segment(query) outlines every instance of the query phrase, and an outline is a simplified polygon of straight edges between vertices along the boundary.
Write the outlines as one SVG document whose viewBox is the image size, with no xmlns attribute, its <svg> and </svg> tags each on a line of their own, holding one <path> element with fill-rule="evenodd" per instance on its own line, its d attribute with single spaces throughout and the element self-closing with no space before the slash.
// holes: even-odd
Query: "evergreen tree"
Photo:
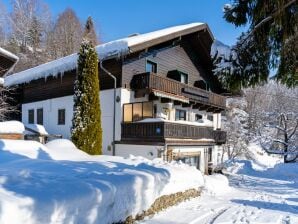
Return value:
<svg viewBox="0 0 298 224">
<path fill-rule="evenodd" d="M 91 16 L 89 16 L 86 22 L 85 26 L 84 37 L 90 41 L 93 45 L 94 46 L 96 46 L 98 43 L 97 36 L 95 30 L 93 21 Z"/>
<path fill-rule="evenodd" d="M 98 154 L 102 154 L 102 139 L 101 118 L 101 114 L 99 96 L 98 62 L 98 57 L 96 52 L 89 40 L 84 40 L 82 44 L 79 52 L 78 63 L 77 78 L 75 82 L 74 105 L 74 112 L 72 132 L 72 140 L 77 147 L 82 150 L 90 154 L 94 155 Z"/>
<path fill-rule="evenodd" d="M 242 87 L 253 86 L 267 81 L 269 76 L 270 70 L 276 70 L 275 78 L 290 87 L 298 86 L 298 51 L 297 47 L 298 39 L 298 5 L 296 0 L 271 0 L 267 1 L 259 0 L 234 0 L 232 4 L 226 4 L 224 8 L 224 17 L 226 21 L 237 26 L 248 25 L 248 30 L 240 36 L 235 46 L 232 47 L 232 53 L 237 57 L 226 58 L 224 62 L 232 62 L 226 66 L 222 66 L 224 61 L 215 57 L 216 74 L 222 77 L 227 87 L 233 90 L 238 89 Z"/>
</svg>

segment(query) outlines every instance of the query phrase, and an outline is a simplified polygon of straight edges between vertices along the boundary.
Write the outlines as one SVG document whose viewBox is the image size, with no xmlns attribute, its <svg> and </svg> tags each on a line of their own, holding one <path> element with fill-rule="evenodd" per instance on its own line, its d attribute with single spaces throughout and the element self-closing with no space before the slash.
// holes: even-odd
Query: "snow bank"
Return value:
<svg viewBox="0 0 298 224">
<path fill-rule="evenodd" d="M 151 161 L 140 157 L 132 157 L 125 159 L 120 157 L 102 156 L 90 156 L 80 151 L 68 140 L 55 140 L 45 145 L 33 141 L 11 140 L 0 140 L 0 186 L 1 208 L 0 219 L 1 223 L 64 223 L 109 223 L 121 221 L 130 215 L 134 215 L 148 209 L 153 202 L 160 196 L 191 188 L 198 188 L 203 185 L 203 179 L 201 173 L 197 170 L 184 164 L 174 163 L 169 164 L 160 160 Z"/>
<path fill-rule="evenodd" d="M 231 187 L 229 186 L 229 182 L 227 177 L 223 175 L 219 174 L 213 174 L 215 175 L 205 176 L 204 175 L 205 183 L 204 191 L 212 195 L 220 195 L 228 193 L 230 190 L 231 192 Z"/>
<path fill-rule="evenodd" d="M 282 162 L 282 158 L 280 156 L 274 155 L 270 155 L 263 150 L 259 144 L 255 143 L 251 143 L 248 145 L 248 149 L 254 162 L 256 165 L 253 164 L 253 168 L 254 166 L 256 170 L 262 170 L 270 168 L 272 168 L 277 164 Z M 257 167 L 258 166 L 260 167 Z"/>
<path fill-rule="evenodd" d="M 152 32 L 140 35 L 133 36 L 113 41 L 103 44 L 96 46 L 96 50 L 98 54 L 100 60 L 113 56 L 119 57 L 125 55 L 129 53 L 131 48 L 140 44 L 172 34 L 203 25 L 203 23 L 193 23 L 189 24 L 176 26 Z M 49 62 L 27 70 L 8 76 L 5 80 L 5 85 L 8 86 L 16 85 L 29 82 L 36 79 L 45 78 L 52 76 L 56 77 L 58 74 L 62 74 L 67 71 L 70 71 L 77 68 L 77 62 L 78 54 L 73 54 L 50 62 Z"/>
<path fill-rule="evenodd" d="M 56 160 L 65 160 L 78 161 L 87 160 L 89 159 L 90 161 L 90 156 L 86 153 L 78 149 L 77 148 L 70 140 L 66 139 L 57 139 L 49 142 L 44 146 L 46 146 L 48 150 L 47 150 L 51 157 L 52 158 Z"/>
<path fill-rule="evenodd" d="M 27 128 L 32 130 L 40 134 L 41 135 L 48 135 L 48 133 L 43 125 L 35 124 L 25 124 L 25 128 L 27 129 Z M 26 130 L 26 132 L 33 133 L 29 131 L 31 130 Z"/>
<path fill-rule="evenodd" d="M 18 121 L 7 121 L 3 122 L 0 122 L 0 134 L 23 134 L 25 130 L 23 123 L 22 123 Z"/>
</svg>

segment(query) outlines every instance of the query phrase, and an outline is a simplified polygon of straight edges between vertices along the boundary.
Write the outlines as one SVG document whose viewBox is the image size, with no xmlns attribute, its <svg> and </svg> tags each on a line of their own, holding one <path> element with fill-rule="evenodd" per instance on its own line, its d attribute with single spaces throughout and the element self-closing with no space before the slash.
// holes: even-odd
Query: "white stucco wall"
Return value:
<svg viewBox="0 0 298 224">
<path fill-rule="evenodd" d="M 71 130 L 73 113 L 73 96 L 67 96 L 65 97 L 55 98 L 47 100 L 34 102 L 32 103 L 22 104 L 22 122 L 27 125 L 28 121 L 28 110 L 33 109 L 35 110 L 34 122 L 36 123 L 37 119 L 37 115 L 36 110 L 39 108 L 43 108 L 44 125 L 49 134 L 61 134 L 65 138 L 70 138 L 71 134 Z M 113 128 L 113 112 L 114 90 L 110 89 L 111 90 L 106 90 L 100 91 L 101 109 L 101 113 L 103 136 L 103 153 L 110 155 L 112 154 Z M 116 129 L 116 133 L 115 137 L 116 141 L 121 140 L 121 132 L 122 112 L 123 104 L 127 103 L 147 101 L 147 97 L 134 99 L 134 92 L 124 89 L 118 88 L 115 95 L 120 97 L 120 101 L 116 103 L 116 118 L 115 123 Z M 65 109 L 65 125 L 58 125 L 58 109 Z"/>
<path fill-rule="evenodd" d="M 136 156 L 140 156 L 150 159 L 158 158 L 158 152 L 161 148 L 162 149 L 164 148 L 160 146 L 144 145 L 140 145 L 122 144 L 116 144 L 116 156 L 128 157 L 130 154 Z"/>
<path fill-rule="evenodd" d="M 72 124 L 73 108 L 73 96 L 68 96 L 64 97 L 56 98 L 53 99 L 24 104 L 22 104 L 22 121 L 24 124 L 28 124 L 28 110 L 34 109 L 34 124 L 37 120 L 37 114 L 36 110 L 39 108 L 43 108 L 43 124 L 47 131 L 51 134 L 61 134 L 65 138 L 70 138 L 70 133 Z M 58 109 L 65 109 L 65 125 L 58 125 Z"/>
</svg>

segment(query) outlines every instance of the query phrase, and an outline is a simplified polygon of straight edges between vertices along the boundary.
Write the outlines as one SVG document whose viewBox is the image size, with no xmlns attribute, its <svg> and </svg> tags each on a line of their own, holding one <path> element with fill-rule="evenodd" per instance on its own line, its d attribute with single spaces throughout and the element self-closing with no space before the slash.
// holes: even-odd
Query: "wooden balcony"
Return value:
<svg viewBox="0 0 298 224">
<path fill-rule="evenodd" d="M 122 123 L 121 140 L 124 141 L 152 142 L 160 142 L 164 143 L 168 140 L 174 139 L 179 140 L 191 140 L 196 141 L 200 140 L 208 142 L 214 142 L 217 144 L 224 144 L 226 140 L 225 132 L 221 131 L 215 131 L 210 127 L 203 127 L 192 125 L 167 122 L 152 122 L 148 123 L 142 122 L 136 122 L 132 123 Z"/>
<path fill-rule="evenodd" d="M 137 92 L 138 90 L 142 93 L 151 93 L 157 91 L 187 99 L 192 103 L 192 107 L 196 109 L 200 109 L 209 111 L 214 112 L 219 112 L 225 109 L 225 103 L 226 105 L 225 97 L 202 89 L 185 84 L 179 82 L 175 80 L 152 73 L 141 73 L 143 74 L 138 74 L 134 76 L 131 82 L 131 88 Z"/>
</svg>

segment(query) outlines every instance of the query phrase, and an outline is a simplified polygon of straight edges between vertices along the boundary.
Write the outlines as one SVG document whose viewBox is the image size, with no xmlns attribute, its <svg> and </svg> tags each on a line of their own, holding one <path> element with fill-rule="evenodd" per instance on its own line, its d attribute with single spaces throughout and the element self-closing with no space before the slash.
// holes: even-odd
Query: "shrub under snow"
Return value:
<svg viewBox="0 0 298 224">
<path fill-rule="evenodd" d="M 130 215 L 135 215 L 149 208 L 152 203 L 160 196 L 203 186 L 203 178 L 201 173 L 196 169 L 187 165 L 178 163 L 167 163 L 160 160 L 150 161 L 140 157 L 132 157 L 125 159 L 120 157 L 102 156 L 90 156 L 79 150 L 70 142 L 66 140 L 57 140 L 44 145 L 32 141 L 12 140 L 0 140 L 0 196 L 1 200 L 0 209 L 0 223 L 25 223 L 109 223 L 121 221 Z"/>
</svg>

